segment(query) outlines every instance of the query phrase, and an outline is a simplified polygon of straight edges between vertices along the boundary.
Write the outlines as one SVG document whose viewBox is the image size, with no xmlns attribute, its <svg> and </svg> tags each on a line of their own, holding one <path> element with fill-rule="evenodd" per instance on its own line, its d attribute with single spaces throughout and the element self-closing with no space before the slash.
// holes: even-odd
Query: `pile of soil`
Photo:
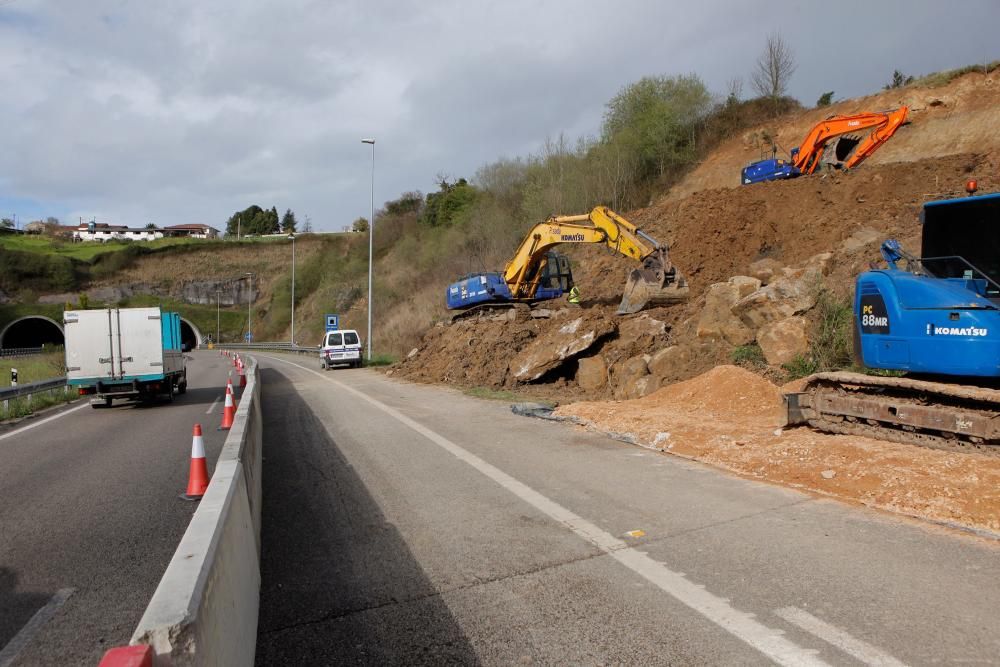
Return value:
<svg viewBox="0 0 1000 667">
<path fill-rule="evenodd" d="M 607 433 L 628 436 L 640 445 L 702 461 L 748 477 L 769 481 L 894 512 L 1000 534 L 1000 458 L 974 452 L 942 451 L 863 438 L 822 434 L 806 428 L 781 429 L 781 389 L 758 375 L 734 366 L 720 366 L 693 379 L 666 387 L 644 398 L 631 401 L 581 402 L 557 408 L 557 415 L 576 417 L 589 427 Z"/>
</svg>

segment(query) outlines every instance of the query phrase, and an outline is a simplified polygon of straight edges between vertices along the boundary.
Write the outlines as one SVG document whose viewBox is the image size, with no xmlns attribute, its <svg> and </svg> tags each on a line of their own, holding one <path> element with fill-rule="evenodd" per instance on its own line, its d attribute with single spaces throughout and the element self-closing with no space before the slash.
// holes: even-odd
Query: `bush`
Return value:
<svg viewBox="0 0 1000 667">
<path fill-rule="evenodd" d="M 733 363 L 738 366 L 757 371 L 766 369 L 768 365 L 762 350 L 756 343 L 750 343 L 752 344 L 739 346 L 733 349 L 730 353 L 730 358 Z"/>
</svg>

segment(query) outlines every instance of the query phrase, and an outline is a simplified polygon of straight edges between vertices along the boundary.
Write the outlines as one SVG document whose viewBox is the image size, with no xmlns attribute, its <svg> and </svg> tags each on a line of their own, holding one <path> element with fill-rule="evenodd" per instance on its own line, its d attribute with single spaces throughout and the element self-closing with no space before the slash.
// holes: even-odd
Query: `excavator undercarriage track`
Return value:
<svg viewBox="0 0 1000 667">
<path fill-rule="evenodd" d="M 815 428 L 828 432 L 863 436 L 903 443 L 957 451 L 974 451 L 1000 457 L 1000 390 L 964 385 L 953 385 L 909 378 L 869 376 L 855 373 L 822 373 L 809 377 L 803 391 L 785 395 L 788 425 L 807 423 Z"/>
</svg>

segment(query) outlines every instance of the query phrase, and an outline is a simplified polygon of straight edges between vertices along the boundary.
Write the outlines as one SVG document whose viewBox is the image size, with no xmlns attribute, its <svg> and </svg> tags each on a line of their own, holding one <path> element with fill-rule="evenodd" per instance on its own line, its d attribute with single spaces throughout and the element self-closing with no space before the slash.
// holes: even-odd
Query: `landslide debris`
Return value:
<svg viewBox="0 0 1000 667">
<path fill-rule="evenodd" d="M 556 415 L 578 418 L 589 428 L 629 437 L 642 446 L 699 460 L 746 476 L 835 497 L 902 514 L 1000 533 L 1000 459 L 983 454 L 935 450 L 875 440 L 818 433 L 805 428 L 781 429 L 781 388 L 758 375 L 734 366 L 722 365 L 694 378 L 661 389 L 645 397 L 628 401 L 579 402 L 557 408 Z"/>
</svg>

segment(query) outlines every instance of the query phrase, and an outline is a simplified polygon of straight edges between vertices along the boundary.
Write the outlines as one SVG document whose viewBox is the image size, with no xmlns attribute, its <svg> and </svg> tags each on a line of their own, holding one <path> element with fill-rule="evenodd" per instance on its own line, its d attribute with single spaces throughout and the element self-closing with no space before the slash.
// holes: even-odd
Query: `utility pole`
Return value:
<svg viewBox="0 0 1000 667">
<path fill-rule="evenodd" d="M 216 345 L 221 344 L 220 328 L 221 314 L 220 316 L 221 303 L 221 289 L 217 287 L 216 291 L 217 295 L 217 328 Z"/>
<path fill-rule="evenodd" d="M 294 346 L 296 344 L 295 331 L 295 237 L 294 233 L 289 234 L 292 244 L 292 261 L 291 284 L 291 342 Z"/>
<path fill-rule="evenodd" d="M 368 278 L 368 297 L 367 350 L 367 358 L 370 363 L 372 356 L 372 340 L 373 336 L 372 327 L 373 291 L 373 247 L 374 225 L 374 189 L 375 167 L 375 138 L 370 139 L 363 139 L 362 143 L 370 144 L 372 148 L 371 193 L 371 210 L 369 224 L 369 255 Z"/>
<path fill-rule="evenodd" d="M 252 342 L 251 314 L 252 300 L 252 279 L 254 274 L 247 271 L 245 275 L 249 278 L 248 303 L 248 319 L 247 340 L 247 344 Z"/>
</svg>

